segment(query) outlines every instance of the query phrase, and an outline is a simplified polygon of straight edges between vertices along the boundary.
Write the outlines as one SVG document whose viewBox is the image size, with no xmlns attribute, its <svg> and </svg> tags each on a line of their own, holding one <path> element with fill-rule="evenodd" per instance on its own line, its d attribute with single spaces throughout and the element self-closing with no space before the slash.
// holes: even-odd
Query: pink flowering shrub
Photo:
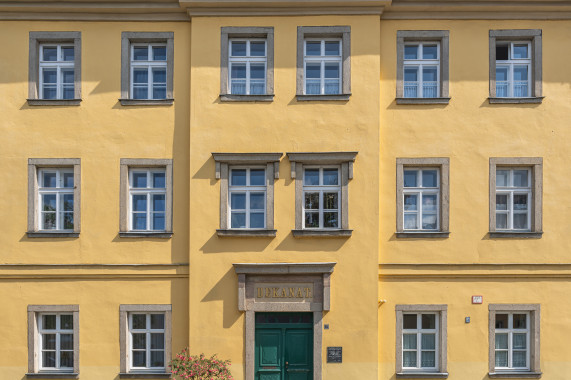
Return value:
<svg viewBox="0 0 571 380">
<path fill-rule="evenodd" d="M 184 348 L 182 352 L 176 355 L 174 359 L 170 363 L 171 371 L 174 377 L 184 380 L 234 380 L 229 369 L 230 364 L 230 360 L 219 360 L 216 355 L 214 355 L 208 359 L 204 354 L 196 355 L 190 355 L 188 348 Z"/>
</svg>

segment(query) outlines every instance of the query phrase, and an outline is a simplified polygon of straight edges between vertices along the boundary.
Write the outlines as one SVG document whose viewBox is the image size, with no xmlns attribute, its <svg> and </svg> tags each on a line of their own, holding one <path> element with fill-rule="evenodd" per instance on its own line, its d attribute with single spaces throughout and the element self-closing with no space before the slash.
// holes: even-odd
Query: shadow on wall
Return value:
<svg viewBox="0 0 571 380">
<path fill-rule="evenodd" d="M 238 278 L 233 267 L 227 271 L 210 291 L 206 295 L 201 301 L 202 302 L 223 301 L 223 328 L 231 328 L 241 316 L 243 314 L 238 310 L 237 297 L 237 288 Z M 228 289 L 232 289 L 232 291 L 228 291 Z"/>
</svg>

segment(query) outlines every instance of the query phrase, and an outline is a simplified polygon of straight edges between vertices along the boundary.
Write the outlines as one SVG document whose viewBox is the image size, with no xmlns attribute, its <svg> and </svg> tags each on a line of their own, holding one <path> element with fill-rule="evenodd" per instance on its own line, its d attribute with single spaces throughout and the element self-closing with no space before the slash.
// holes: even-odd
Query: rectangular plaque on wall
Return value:
<svg viewBox="0 0 571 380">
<path fill-rule="evenodd" d="M 327 347 L 327 363 L 342 363 L 342 347 Z"/>
</svg>

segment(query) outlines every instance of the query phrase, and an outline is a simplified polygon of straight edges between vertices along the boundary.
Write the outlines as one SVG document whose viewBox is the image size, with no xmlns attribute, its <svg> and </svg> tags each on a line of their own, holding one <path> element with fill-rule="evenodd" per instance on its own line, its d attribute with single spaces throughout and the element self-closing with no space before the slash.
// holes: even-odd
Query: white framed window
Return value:
<svg viewBox="0 0 571 380">
<path fill-rule="evenodd" d="M 341 38 L 328 38 L 316 39 L 313 38 L 309 39 L 305 39 L 303 48 L 304 56 L 304 95 L 321 95 L 342 94 L 342 72 L 343 50 Z"/>
<path fill-rule="evenodd" d="M 438 354 L 439 319 L 436 313 L 403 313 L 402 340 L 402 366 L 403 370 L 428 370 L 435 371 L 439 368 L 437 360 Z"/>
<path fill-rule="evenodd" d="M 73 42 L 61 44 L 51 43 L 40 44 L 39 49 L 39 98 L 44 100 L 65 99 L 75 99 L 75 50 Z"/>
<path fill-rule="evenodd" d="M 308 229 L 340 229 L 340 195 L 341 191 L 340 170 L 339 166 L 328 166 L 318 167 L 304 166 L 303 171 L 303 228 Z"/>
<path fill-rule="evenodd" d="M 47 371 L 51 370 L 58 371 L 67 371 L 72 372 L 74 367 L 74 326 L 72 313 L 40 313 L 37 318 L 38 324 L 38 346 L 39 350 L 38 355 L 40 359 L 39 371 Z"/>
<path fill-rule="evenodd" d="M 403 230 L 422 231 L 436 231 L 440 229 L 439 223 L 440 219 L 440 172 L 439 168 L 427 167 L 419 168 L 409 167 L 405 167 L 403 171 L 403 185 L 402 189 L 403 203 Z"/>
<path fill-rule="evenodd" d="M 531 97 L 532 65 L 532 43 L 525 41 L 517 41 L 513 42 L 507 41 L 496 41 L 496 51 L 496 97 L 513 97 L 517 98 L 526 97 Z"/>
<path fill-rule="evenodd" d="M 510 370 L 530 371 L 530 312 L 504 312 L 498 311 L 495 315 L 495 371 Z"/>
<path fill-rule="evenodd" d="M 229 78 L 229 86 L 230 94 L 237 95 L 266 95 L 267 53 L 267 43 L 266 39 L 256 38 L 258 39 L 231 38 L 229 41 L 228 69 L 230 73 Z"/>
<path fill-rule="evenodd" d="M 74 167 L 68 168 L 42 168 L 37 171 L 38 190 L 37 194 L 38 198 L 38 217 L 40 231 L 74 231 L 74 194 L 75 190 L 74 177 Z"/>
<path fill-rule="evenodd" d="M 166 196 L 167 192 L 166 183 L 166 168 L 140 168 L 138 167 L 129 169 L 129 229 L 133 231 L 165 231 L 166 207 Z"/>
<path fill-rule="evenodd" d="M 130 356 L 129 369 L 133 371 L 151 371 L 164 372 L 167 360 L 165 346 L 166 348 L 165 334 L 166 328 L 165 317 L 165 313 L 158 313 L 154 312 L 150 313 L 134 312 L 128 313 L 129 333 L 129 350 Z"/>
<path fill-rule="evenodd" d="M 532 183 L 532 171 L 530 168 L 520 167 L 513 168 L 503 167 L 496 167 L 496 184 L 495 205 L 496 227 L 496 231 L 507 230 L 511 230 L 530 231 L 531 227 Z"/>
<path fill-rule="evenodd" d="M 130 89 L 131 99 L 167 99 L 167 43 L 132 43 L 130 47 L 131 51 L 130 58 L 131 56 L 130 67 L 131 87 Z"/>
<path fill-rule="evenodd" d="M 264 229 L 266 220 L 266 170 L 262 167 L 230 167 L 229 195 L 228 204 L 229 205 L 228 222 L 231 229 Z"/>
<path fill-rule="evenodd" d="M 404 98 L 436 98 L 440 97 L 440 42 L 436 41 L 430 42 L 422 42 L 406 41 L 404 45 L 403 53 L 404 55 L 403 60 Z"/>
</svg>

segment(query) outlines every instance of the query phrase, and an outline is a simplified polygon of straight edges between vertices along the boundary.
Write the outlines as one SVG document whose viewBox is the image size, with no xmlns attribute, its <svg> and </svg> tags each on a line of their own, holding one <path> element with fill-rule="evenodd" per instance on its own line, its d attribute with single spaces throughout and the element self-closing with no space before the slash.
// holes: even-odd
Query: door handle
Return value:
<svg viewBox="0 0 571 380">
<path fill-rule="evenodd" d="M 286 361 L 285 363 L 285 367 L 288 368 L 289 363 Z"/>
</svg>

